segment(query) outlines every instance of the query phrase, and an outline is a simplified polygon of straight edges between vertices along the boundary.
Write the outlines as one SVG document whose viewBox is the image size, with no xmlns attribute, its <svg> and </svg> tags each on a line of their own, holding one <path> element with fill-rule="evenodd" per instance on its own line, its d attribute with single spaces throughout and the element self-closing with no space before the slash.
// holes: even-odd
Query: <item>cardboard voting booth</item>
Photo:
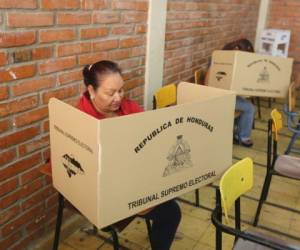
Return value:
<svg viewBox="0 0 300 250">
<path fill-rule="evenodd" d="M 178 87 L 178 105 L 166 108 L 114 118 L 99 120 L 53 97 L 49 102 L 51 157 L 54 187 L 97 227 L 102 228 L 130 216 L 214 181 L 232 164 L 232 135 L 234 115 L 235 94 L 233 92 L 189 83 L 180 83 Z"/>
<path fill-rule="evenodd" d="M 288 88 L 290 83 L 291 77 L 293 59 L 289 58 L 284 58 L 239 51 L 214 51 L 212 57 L 212 62 L 209 76 L 208 85 L 213 87 L 231 90 L 235 91 L 238 95 L 270 97 L 279 98 L 286 98 L 288 93 Z"/>
</svg>

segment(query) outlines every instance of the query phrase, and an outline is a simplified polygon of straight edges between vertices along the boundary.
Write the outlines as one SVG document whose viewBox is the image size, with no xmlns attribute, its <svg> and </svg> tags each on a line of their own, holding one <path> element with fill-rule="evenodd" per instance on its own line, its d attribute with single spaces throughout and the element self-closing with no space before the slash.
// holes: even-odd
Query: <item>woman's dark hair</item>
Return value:
<svg viewBox="0 0 300 250">
<path fill-rule="evenodd" d="M 254 52 L 254 49 L 252 44 L 248 39 L 242 38 L 244 39 L 240 39 L 237 41 L 236 42 L 239 48 L 239 50 L 249 52 Z"/>
<path fill-rule="evenodd" d="M 222 50 L 233 50 L 237 49 L 241 51 L 252 52 L 254 52 L 254 49 L 252 43 L 247 39 L 243 39 L 245 38 L 229 43 L 224 46 Z"/>
<path fill-rule="evenodd" d="M 92 85 L 95 90 L 98 88 L 102 81 L 104 76 L 108 74 L 117 73 L 122 74 L 120 69 L 117 63 L 111 61 L 105 60 L 103 60 L 90 65 L 85 66 L 82 73 L 83 75 L 84 83 L 86 87 L 90 85 Z"/>
</svg>

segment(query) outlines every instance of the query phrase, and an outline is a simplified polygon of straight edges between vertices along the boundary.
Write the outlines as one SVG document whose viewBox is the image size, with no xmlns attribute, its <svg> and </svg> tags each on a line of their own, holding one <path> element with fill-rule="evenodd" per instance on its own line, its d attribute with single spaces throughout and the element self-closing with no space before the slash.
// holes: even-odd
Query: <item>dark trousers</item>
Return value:
<svg viewBox="0 0 300 250">
<path fill-rule="evenodd" d="M 157 206 L 152 210 L 148 213 L 142 216 L 152 221 L 152 226 L 151 233 L 150 237 L 153 250 L 169 250 L 173 241 L 179 224 L 181 219 L 181 212 L 179 206 L 174 199 L 164 203 Z"/>
</svg>

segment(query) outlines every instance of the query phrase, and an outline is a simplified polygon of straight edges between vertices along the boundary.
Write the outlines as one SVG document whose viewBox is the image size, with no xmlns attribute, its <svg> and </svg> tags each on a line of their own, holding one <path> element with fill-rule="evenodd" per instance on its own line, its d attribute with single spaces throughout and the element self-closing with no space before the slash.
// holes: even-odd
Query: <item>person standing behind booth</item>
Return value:
<svg viewBox="0 0 300 250">
<path fill-rule="evenodd" d="M 122 78 L 121 70 L 117 64 L 111 61 L 99 61 L 97 63 L 84 67 L 83 72 L 84 83 L 87 90 L 82 96 L 79 102 L 78 107 L 80 110 L 98 119 L 104 119 L 118 116 L 129 115 L 134 113 L 143 112 L 143 109 L 135 102 L 128 99 L 124 98 L 124 82 Z M 179 224 L 181 219 L 181 212 L 179 207 L 175 200 L 170 200 L 141 213 L 139 216 L 152 220 L 151 234 L 150 237 L 153 250 L 166 250 L 170 249 L 172 243 Z"/>
<path fill-rule="evenodd" d="M 237 128 L 234 132 L 234 137 L 233 139 L 235 144 L 239 144 L 246 147 L 250 147 L 254 145 L 251 139 L 251 135 L 255 112 L 255 107 L 250 101 L 245 98 L 241 96 L 237 96 L 235 110 L 242 112 L 237 120 Z M 224 46 L 222 50 L 237 50 L 249 52 L 254 52 L 253 46 L 249 40 L 245 39 L 241 39 L 234 42 L 229 43 Z M 209 68 L 205 77 L 205 85 L 208 85 Z"/>
</svg>

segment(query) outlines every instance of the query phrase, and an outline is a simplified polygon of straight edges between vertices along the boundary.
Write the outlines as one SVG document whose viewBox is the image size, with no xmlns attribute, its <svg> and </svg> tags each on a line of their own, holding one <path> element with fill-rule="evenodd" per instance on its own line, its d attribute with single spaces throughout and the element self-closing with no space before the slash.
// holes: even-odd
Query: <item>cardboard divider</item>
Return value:
<svg viewBox="0 0 300 250">
<path fill-rule="evenodd" d="M 212 62 L 209 76 L 208 85 L 212 87 L 220 88 L 235 91 L 238 95 L 267 97 L 282 98 L 286 98 L 288 94 L 288 88 L 291 80 L 291 76 L 293 60 L 292 58 L 284 58 L 239 51 L 214 51 L 212 57 Z"/>
<path fill-rule="evenodd" d="M 180 83 L 178 87 L 178 105 L 166 108 L 114 118 L 98 120 L 59 100 L 52 98 L 49 103 L 51 156 L 54 187 L 97 227 L 102 228 L 111 224 L 214 181 L 232 164 L 232 139 L 235 99 L 235 94 L 230 91 L 223 90 L 187 83 Z"/>
</svg>

